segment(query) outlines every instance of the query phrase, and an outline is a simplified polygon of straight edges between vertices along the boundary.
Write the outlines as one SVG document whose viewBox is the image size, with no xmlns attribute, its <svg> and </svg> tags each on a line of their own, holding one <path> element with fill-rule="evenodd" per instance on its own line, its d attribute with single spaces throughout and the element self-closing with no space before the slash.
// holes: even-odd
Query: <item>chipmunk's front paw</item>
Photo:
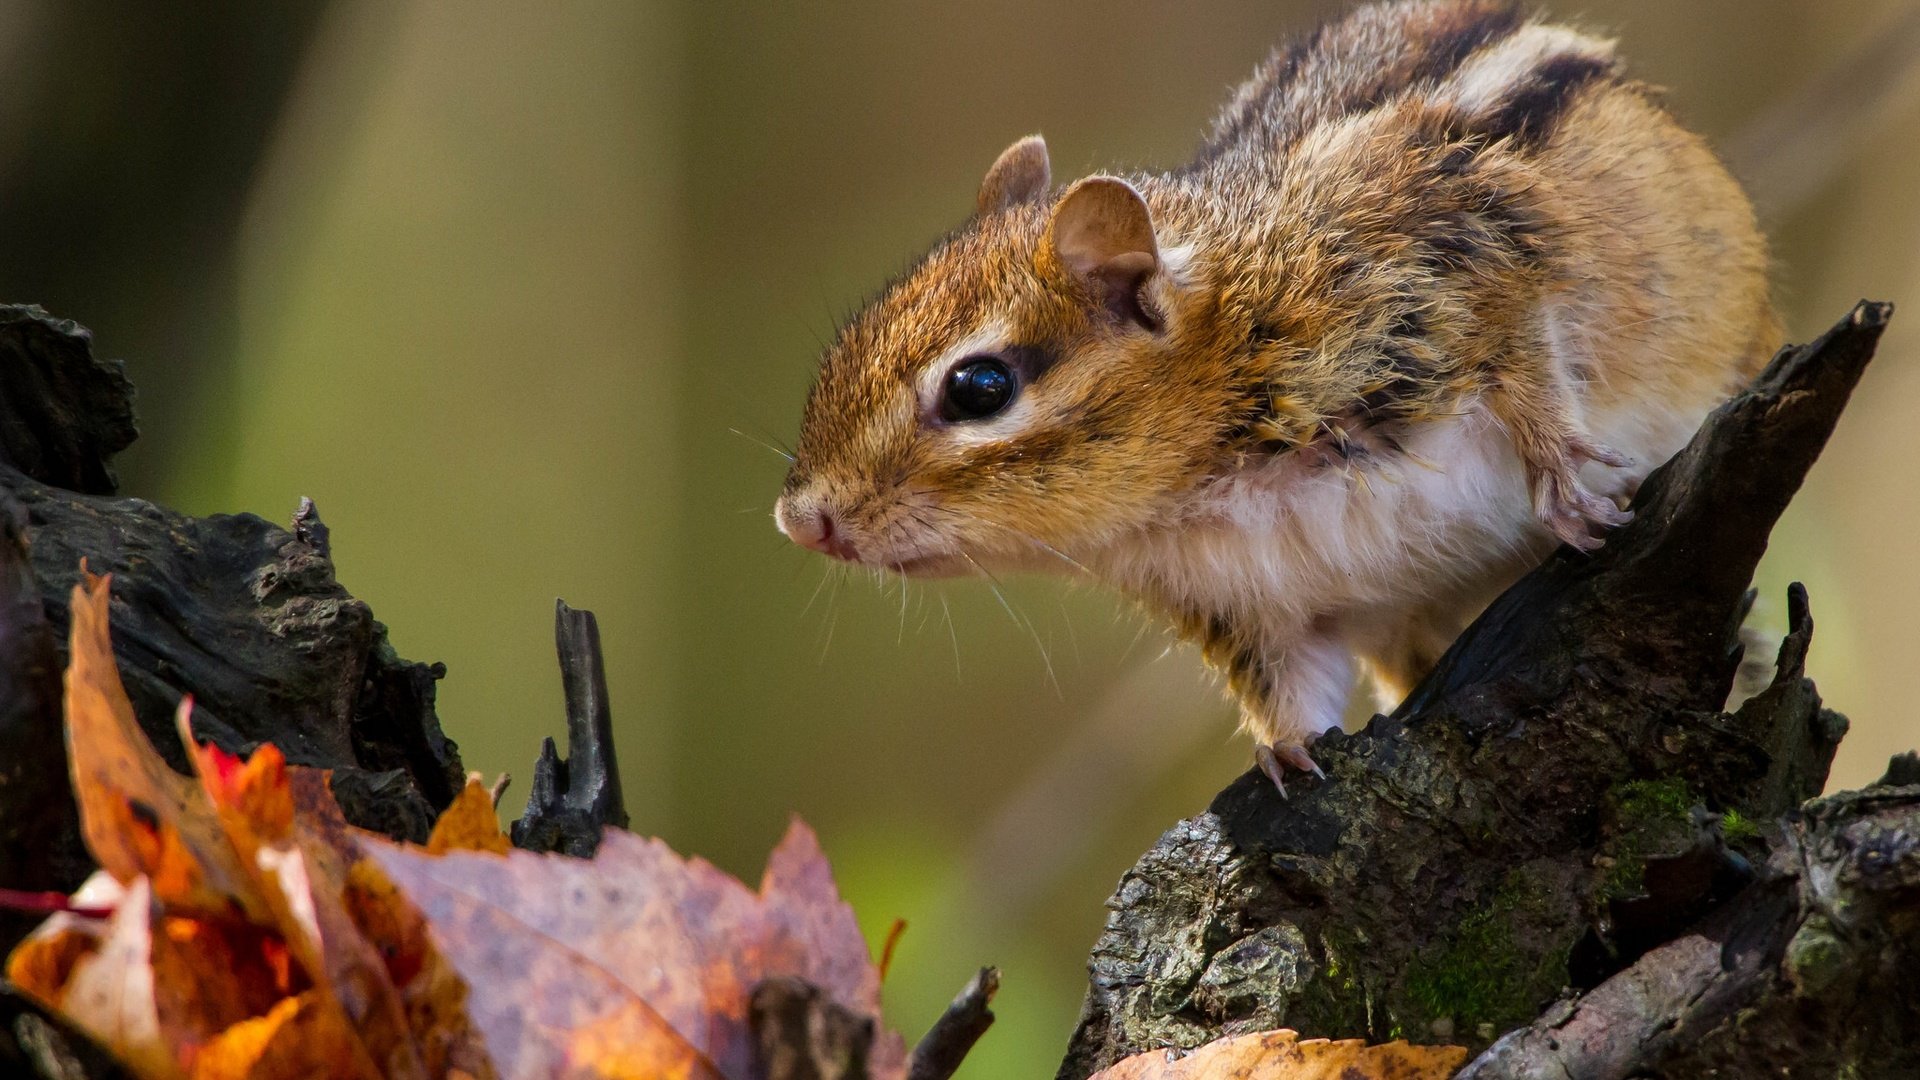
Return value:
<svg viewBox="0 0 1920 1080">
<path fill-rule="evenodd" d="M 1593 551 L 1604 544 L 1602 534 L 1607 530 L 1627 523 L 1633 519 L 1633 512 L 1619 508 L 1612 500 L 1590 492 L 1570 475 L 1551 479 L 1544 484 L 1536 509 L 1541 520 L 1558 540 L 1581 551 Z"/>
<path fill-rule="evenodd" d="M 1614 468 L 1625 468 L 1634 463 L 1632 459 L 1604 444 L 1588 439 L 1583 436 L 1574 436 L 1568 440 L 1568 455 L 1571 465 L 1575 467 L 1588 461 L 1596 462 Z"/>
<path fill-rule="evenodd" d="M 1255 760 L 1259 768 L 1273 783 L 1283 798 L 1288 797 L 1285 783 L 1286 773 L 1289 768 L 1325 779 L 1325 774 L 1309 755 L 1303 745 L 1271 745 L 1262 743 L 1255 746 Z"/>
<path fill-rule="evenodd" d="M 1608 497 L 1594 493 L 1581 483 L 1577 474 L 1578 467 L 1588 460 L 1615 468 L 1631 465 L 1630 459 L 1606 446 L 1577 437 L 1568 444 L 1566 459 L 1558 467 L 1541 473 L 1536 485 L 1535 509 L 1539 518 L 1559 541 L 1583 551 L 1592 551 L 1602 546 L 1605 531 L 1632 521 L 1633 514 Z"/>
</svg>

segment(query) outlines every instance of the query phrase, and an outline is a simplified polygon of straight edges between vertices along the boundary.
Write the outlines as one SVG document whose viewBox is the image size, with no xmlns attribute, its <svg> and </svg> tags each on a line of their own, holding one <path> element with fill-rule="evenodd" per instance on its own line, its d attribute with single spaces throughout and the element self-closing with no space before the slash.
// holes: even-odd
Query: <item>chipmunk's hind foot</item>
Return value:
<svg viewBox="0 0 1920 1080">
<path fill-rule="evenodd" d="M 1276 746 L 1262 743 L 1255 746 L 1255 761 L 1260 770 L 1272 781 L 1282 798 L 1288 798 L 1285 782 L 1288 768 L 1304 773 L 1309 773 L 1324 780 L 1326 775 L 1310 756 L 1303 745 L 1288 745 Z"/>
</svg>

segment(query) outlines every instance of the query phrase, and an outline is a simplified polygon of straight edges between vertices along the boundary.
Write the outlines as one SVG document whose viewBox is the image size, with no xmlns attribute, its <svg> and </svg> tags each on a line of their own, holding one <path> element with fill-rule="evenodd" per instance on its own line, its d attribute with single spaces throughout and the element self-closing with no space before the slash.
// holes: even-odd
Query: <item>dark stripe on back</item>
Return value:
<svg viewBox="0 0 1920 1080">
<path fill-rule="evenodd" d="M 1543 62 L 1493 111 L 1480 117 L 1475 127 L 1492 139 L 1511 137 L 1516 146 L 1528 150 L 1538 149 L 1550 139 L 1559 120 L 1568 107 L 1589 84 L 1616 74 L 1616 63 L 1611 59 L 1579 54 L 1559 54 Z"/>
<path fill-rule="evenodd" d="M 1272 103 L 1297 77 L 1301 67 L 1317 50 L 1329 27 L 1323 23 L 1308 36 L 1293 41 L 1281 49 L 1276 49 L 1256 72 L 1254 78 L 1268 81 L 1262 91 L 1237 111 L 1217 118 L 1214 130 L 1191 167 L 1242 141 L 1251 130 L 1261 128 Z"/>
<path fill-rule="evenodd" d="M 1284 145 L 1296 141 L 1316 126 L 1374 108 L 1415 87 L 1444 81 L 1477 51 L 1509 36 L 1523 24 L 1520 9 L 1505 0 L 1461 0 L 1450 3 L 1378 4 L 1356 10 L 1346 18 L 1322 26 L 1309 37 L 1274 53 L 1254 77 L 1264 84 L 1238 111 L 1221 118 L 1200 157 L 1203 161 L 1257 133 Z"/>
<path fill-rule="evenodd" d="M 1448 17 L 1438 21 L 1433 28 L 1438 32 L 1425 42 L 1425 55 L 1406 76 L 1405 84 L 1439 82 L 1452 74 L 1477 50 L 1507 37 L 1519 27 L 1521 18 L 1518 7 L 1504 6 L 1491 9 L 1464 7 L 1448 12 Z"/>
<path fill-rule="evenodd" d="M 1367 52 L 1356 47 L 1354 55 L 1330 57 L 1334 62 L 1348 65 L 1364 73 L 1343 92 L 1314 110 L 1317 122 L 1325 122 L 1373 109 L 1415 86 L 1435 83 L 1448 77 L 1478 49 L 1508 37 L 1522 22 L 1517 8 L 1505 5 L 1464 4 L 1442 8 L 1436 20 L 1406 25 L 1408 51 L 1393 62 L 1367 67 Z"/>
</svg>

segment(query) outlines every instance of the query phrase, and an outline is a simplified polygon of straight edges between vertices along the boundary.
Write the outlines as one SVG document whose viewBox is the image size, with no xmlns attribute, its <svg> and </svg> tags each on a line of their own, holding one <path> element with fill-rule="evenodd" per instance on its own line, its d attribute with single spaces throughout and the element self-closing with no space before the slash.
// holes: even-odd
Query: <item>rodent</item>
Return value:
<svg viewBox="0 0 1920 1080">
<path fill-rule="evenodd" d="M 1367 5 L 1269 57 L 1236 92 L 1193 161 L 1169 172 L 1092 176 L 1057 189 L 1039 136 L 1014 142 L 987 171 L 973 215 L 837 332 L 809 394 L 776 522 L 795 542 L 848 561 L 920 577 L 1017 568 L 1063 570 L 1101 580 L 1162 614 L 1225 677 L 1264 770 L 1283 791 L 1286 766 L 1317 771 L 1305 746 L 1341 720 L 1358 658 L 1391 708 L 1482 607 L 1557 544 L 1598 547 L 1648 472 L 1683 446 L 1707 411 L 1750 379 L 1783 338 L 1767 287 L 1768 257 L 1748 199 L 1700 138 L 1684 130 L 1618 63 L 1611 42 L 1489 0 L 1415 0 Z"/>
</svg>

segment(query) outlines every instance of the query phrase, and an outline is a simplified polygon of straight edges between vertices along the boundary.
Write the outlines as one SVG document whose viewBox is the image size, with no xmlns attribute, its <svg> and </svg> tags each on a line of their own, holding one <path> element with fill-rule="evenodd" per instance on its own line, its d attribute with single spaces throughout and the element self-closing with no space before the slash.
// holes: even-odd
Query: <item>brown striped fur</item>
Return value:
<svg viewBox="0 0 1920 1080">
<path fill-rule="evenodd" d="M 1708 409 L 1752 374 L 1781 339 L 1766 287 L 1765 252 L 1746 199 L 1711 154 L 1621 70 L 1608 41 L 1533 20 L 1490 0 L 1415 0 L 1366 6 L 1269 59 L 1232 98 L 1194 162 L 1173 171 L 1051 188 L 1043 142 L 1023 139 L 989 173 L 976 214 L 843 328 L 823 359 L 779 511 L 783 529 L 829 514 L 859 561 L 919 574 L 1037 566 L 1089 573 L 1160 609 L 1222 671 L 1262 744 L 1294 748 L 1338 719 L 1356 652 L 1391 699 L 1422 675 L 1468 617 L 1557 540 L 1591 548 L 1645 473 L 1677 448 Z M 1013 407 L 988 421 L 946 422 L 936 407 L 941 379 L 962 358 L 1003 355 L 1021 380 Z"/>
</svg>

